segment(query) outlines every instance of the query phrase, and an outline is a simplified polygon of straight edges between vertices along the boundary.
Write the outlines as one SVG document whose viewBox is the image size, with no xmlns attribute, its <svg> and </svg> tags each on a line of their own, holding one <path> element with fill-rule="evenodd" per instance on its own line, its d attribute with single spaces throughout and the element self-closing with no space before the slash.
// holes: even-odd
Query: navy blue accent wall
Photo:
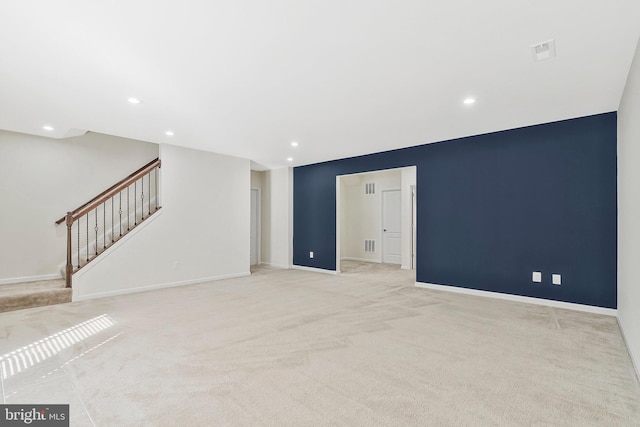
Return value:
<svg viewBox="0 0 640 427">
<path fill-rule="evenodd" d="M 294 265 L 335 270 L 336 244 L 336 176 L 346 174 L 417 165 L 417 208 L 416 281 L 612 308 L 617 308 L 617 211 L 616 112 L 413 147 L 294 168 Z M 532 271 L 542 271 L 543 282 L 535 285 L 531 279 Z M 562 286 L 551 285 L 551 273 L 562 274 Z M 309 259 L 309 251 L 314 251 L 314 259 Z"/>
</svg>

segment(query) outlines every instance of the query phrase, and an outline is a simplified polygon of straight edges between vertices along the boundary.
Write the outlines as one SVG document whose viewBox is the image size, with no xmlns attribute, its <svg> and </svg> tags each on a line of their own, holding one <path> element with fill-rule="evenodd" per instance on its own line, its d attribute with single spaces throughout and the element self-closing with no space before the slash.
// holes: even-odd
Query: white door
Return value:
<svg viewBox="0 0 640 427">
<path fill-rule="evenodd" d="M 400 190 L 382 191 L 382 203 L 383 247 L 382 259 L 383 263 L 402 264 L 401 257 L 401 194 Z"/>
<path fill-rule="evenodd" d="M 259 215 L 260 197 L 258 189 L 251 189 L 251 209 L 250 222 L 251 220 L 250 229 L 250 264 L 254 265 L 258 264 L 259 260 Z"/>
</svg>

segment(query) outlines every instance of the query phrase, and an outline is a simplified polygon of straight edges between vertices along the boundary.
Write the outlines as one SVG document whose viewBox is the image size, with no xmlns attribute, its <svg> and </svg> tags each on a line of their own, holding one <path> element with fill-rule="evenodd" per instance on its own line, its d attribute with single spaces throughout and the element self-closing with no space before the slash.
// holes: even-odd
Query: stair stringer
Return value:
<svg viewBox="0 0 640 427">
<path fill-rule="evenodd" d="M 78 252 L 72 253 L 72 263 L 75 272 L 79 262 L 82 270 L 98 259 L 112 247 L 118 242 L 150 219 L 149 216 L 155 216 L 162 210 L 156 207 L 156 210 L 142 219 L 142 212 L 133 212 L 125 221 L 133 226 L 130 230 L 126 230 L 124 234 L 113 241 L 111 241 L 112 234 L 117 227 L 108 229 L 105 234 L 101 234 L 95 239 L 89 240 L 89 252 L 84 244 Z M 66 276 L 66 261 L 64 261 L 56 268 L 60 275 L 53 278 L 60 277 L 64 279 Z M 150 204 L 156 204 L 156 199 L 155 197 L 150 200 Z M 107 244 L 105 249 L 104 238 L 106 234 Z M 97 251 L 102 246 L 102 252 Z M 87 262 L 88 257 L 92 262 Z M 100 256 L 95 259 L 96 254 Z M 73 274 L 79 274 L 79 271 Z M 79 256 L 80 262 L 78 260 Z"/>
<path fill-rule="evenodd" d="M 94 268 L 106 259 L 111 255 L 118 251 L 119 248 L 140 233 L 154 222 L 160 218 L 163 213 L 163 209 L 160 209 L 128 232 L 115 242 L 96 258 L 74 274 L 73 275 L 74 280 L 82 277 L 90 272 Z M 73 290 L 72 301 L 80 300 L 79 297 L 78 287 L 74 285 Z"/>
</svg>

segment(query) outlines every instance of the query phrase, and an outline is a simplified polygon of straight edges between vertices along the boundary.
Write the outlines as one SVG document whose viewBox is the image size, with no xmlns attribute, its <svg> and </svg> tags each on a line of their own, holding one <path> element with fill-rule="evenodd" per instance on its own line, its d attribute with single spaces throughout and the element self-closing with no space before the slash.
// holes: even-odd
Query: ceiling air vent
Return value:
<svg viewBox="0 0 640 427">
<path fill-rule="evenodd" d="M 533 57 L 535 62 L 544 60 L 549 59 L 555 57 L 555 41 L 556 40 L 552 39 L 547 41 L 533 45 L 531 46 Z"/>
</svg>

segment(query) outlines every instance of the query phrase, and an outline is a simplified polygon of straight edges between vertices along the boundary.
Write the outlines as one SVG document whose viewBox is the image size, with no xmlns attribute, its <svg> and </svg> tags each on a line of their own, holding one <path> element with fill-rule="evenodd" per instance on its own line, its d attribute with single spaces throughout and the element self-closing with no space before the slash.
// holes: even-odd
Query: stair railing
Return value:
<svg viewBox="0 0 640 427">
<path fill-rule="evenodd" d="M 118 182 L 89 201 L 59 219 L 56 224 L 65 223 L 67 228 L 67 251 L 64 272 L 66 287 L 72 287 L 72 275 L 103 253 L 112 245 L 160 209 L 159 200 L 159 180 L 158 173 L 162 162 L 157 158 Z"/>
</svg>

